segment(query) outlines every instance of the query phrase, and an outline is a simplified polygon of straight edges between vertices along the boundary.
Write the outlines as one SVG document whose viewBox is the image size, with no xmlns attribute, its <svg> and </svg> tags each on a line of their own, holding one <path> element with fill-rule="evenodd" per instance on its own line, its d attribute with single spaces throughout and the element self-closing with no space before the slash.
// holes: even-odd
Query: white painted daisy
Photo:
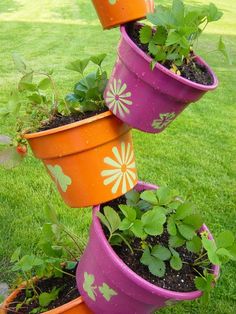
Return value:
<svg viewBox="0 0 236 314">
<path fill-rule="evenodd" d="M 113 112 L 115 115 L 118 111 L 120 115 L 120 116 L 124 117 L 125 114 L 129 114 L 130 110 L 127 107 L 132 105 L 132 101 L 127 98 L 131 98 L 131 92 L 127 91 L 127 85 L 126 83 L 122 84 L 122 82 L 120 79 L 116 80 L 115 78 L 112 84 L 110 84 L 110 89 L 107 91 L 105 99 L 107 105 Z"/>
<path fill-rule="evenodd" d="M 124 195 L 128 190 L 133 188 L 136 182 L 136 168 L 134 158 L 134 153 L 130 143 L 126 144 L 123 142 L 121 143 L 120 152 L 116 146 L 112 148 L 112 153 L 113 151 L 114 156 L 113 158 L 107 157 L 104 158 L 104 163 L 111 167 L 109 169 L 101 171 L 101 176 L 107 178 L 102 182 L 106 185 L 112 184 L 112 188 L 111 190 L 113 194 L 117 193 L 118 189 L 121 188 Z"/>
</svg>

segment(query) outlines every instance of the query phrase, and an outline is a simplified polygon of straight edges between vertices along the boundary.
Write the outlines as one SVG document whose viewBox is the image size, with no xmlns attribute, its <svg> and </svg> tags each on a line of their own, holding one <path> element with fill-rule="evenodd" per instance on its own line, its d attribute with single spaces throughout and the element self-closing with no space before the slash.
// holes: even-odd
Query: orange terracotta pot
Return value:
<svg viewBox="0 0 236 314">
<path fill-rule="evenodd" d="M 81 297 L 78 298 L 70 302 L 52 310 L 43 313 L 46 314 L 93 314 L 93 313 L 87 306 Z M 22 287 L 17 289 L 8 297 L 6 299 L 2 305 L 0 307 L 0 314 L 7 314 L 8 309 L 10 305 L 15 299 L 19 293 L 23 288 L 23 285 Z"/>
<path fill-rule="evenodd" d="M 84 207 L 102 203 L 120 196 L 132 189 L 137 184 L 137 178 L 131 132 L 130 127 L 118 119 L 109 111 L 103 113 L 84 120 L 49 130 L 25 135 L 36 157 L 42 160 L 47 170 L 51 177 L 55 182 L 66 204 L 72 207 Z"/>
<path fill-rule="evenodd" d="M 102 25 L 104 29 L 108 29 L 128 22 L 141 19 L 145 17 L 149 13 L 154 11 L 154 0 L 97 0 L 92 0 Z"/>
</svg>

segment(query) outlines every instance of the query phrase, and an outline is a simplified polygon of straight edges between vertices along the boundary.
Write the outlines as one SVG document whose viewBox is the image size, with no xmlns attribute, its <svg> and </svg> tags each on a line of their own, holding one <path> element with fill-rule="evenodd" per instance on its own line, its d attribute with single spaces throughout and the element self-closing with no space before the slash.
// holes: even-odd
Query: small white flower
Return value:
<svg viewBox="0 0 236 314">
<path fill-rule="evenodd" d="M 131 92 L 125 90 L 127 89 L 127 83 L 122 84 L 122 82 L 119 78 L 118 82 L 115 78 L 112 84 L 110 84 L 110 88 L 107 93 L 105 99 L 106 102 L 109 109 L 113 110 L 114 115 L 115 114 L 119 111 L 120 116 L 124 117 L 125 114 L 129 114 L 130 110 L 127 107 L 132 105 L 132 101 L 127 98 L 131 98 Z"/>
<path fill-rule="evenodd" d="M 101 171 L 101 176 L 106 178 L 103 183 L 106 185 L 112 184 L 112 194 L 116 194 L 121 185 L 122 193 L 125 194 L 129 190 L 133 188 L 135 184 L 136 178 L 136 170 L 134 158 L 134 153 L 130 143 L 127 144 L 127 148 L 123 141 L 121 144 L 120 152 L 116 146 L 111 149 L 113 153 L 115 158 L 105 157 L 103 162 L 112 168 L 105 170 Z"/>
</svg>

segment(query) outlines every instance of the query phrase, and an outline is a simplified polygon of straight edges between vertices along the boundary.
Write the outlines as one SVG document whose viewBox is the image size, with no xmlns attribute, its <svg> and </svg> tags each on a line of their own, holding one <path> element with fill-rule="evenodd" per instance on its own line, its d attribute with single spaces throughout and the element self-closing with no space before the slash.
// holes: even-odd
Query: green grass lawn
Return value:
<svg viewBox="0 0 236 314">
<path fill-rule="evenodd" d="M 224 36 L 226 42 L 230 49 L 233 60 L 236 60 L 236 2 L 231 0 L 213 0 L 225 13 L 224 18 L 219 22 L 208 27 L 197 50 L 214 69 L 220 81 L 220 87 L 214 92 L 208 93 L 200 102 L 190 105 L 172 125 L 159 135 L 152 135 L 134 131 L 134 139 L 139 176 L 140 180 L 160 184 L 166 184 L 184 194 L 190 192 L 197 208 L 202 214 L 211 230 L 216 233 L 225 228 L 235 231 L 236 213 L 236 132 L 236 98 L 235 94 L 236 82 L 236 65 L 229 66 L 219 53 L 205 53 L 214 50 L 220 34 Z M 10 54 L 15 51 L 22 54 L 35 69 L 54 68 L 55 77 L 63 93 L 69 92 L 77 78 L 76 74 L 64 69 L 67 63 L 77 58 L 82 58 L 93 54 L 105 52 L 108 56 L 105 65 L 110 72 L 116 57 L 116 47 L 119 36 L 119 30 L 102 31 L 91 2 L 87 0 L 43 0 L 39 1 L 19 0 L 5 0 L 0 2 L 0 106 L 6 102 L 9 94 L 19 77 L 14 68 Z M 11 253 L 20 245 L 25 253 L 36 252 L 36 244 L 40 234 L 40 227 L 44 221 L 44 208 L 48 202 L 58 211 L 61 221 L 84 239 L 87 238 L 91 217 L 91 209 L 72 209 L 64 205 L 58 193 L 49 194 L 50 181 L 41 163 L 30 154 L 21 167 L 8 172 L 0 167 L 0 281 L 13 282 L 15 277 L 9 271 Z M 203 310 L 198 301 L 184 303 L 168 309 L 159 310 L 159 313 L 192 313 L 227 314 L 236 313 L 236 268 L 229 262 L 221 271 L 222 277 L 212 295 L 211 301 Z M 6 133 L 12 134 L 12 120 L 0 121 L 0 134 Z M 188 4 L 195 1 L 188 0 Z M 200 4 L 205 0 L 198 0 Z"/>
</svg>

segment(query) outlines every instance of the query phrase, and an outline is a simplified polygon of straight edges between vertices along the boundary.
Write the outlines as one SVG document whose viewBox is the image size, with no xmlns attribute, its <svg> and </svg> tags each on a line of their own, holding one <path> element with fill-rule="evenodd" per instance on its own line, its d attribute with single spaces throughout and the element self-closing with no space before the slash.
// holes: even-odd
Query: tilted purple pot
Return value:
<svg viewBox="0 0 236 314">
<path fill-rule="evenodd" d="M 159 308 L 174 304 L 179 301 L 196 299 L 202 295 L 201 291 L 196 291 L 183 293 L 166 290 L 158 287 L 148 282 L 139 276 L 128 267 L 116 254 L 108 242 L 105 236 L 100 222 L 96 215 L 100 209 L 100 205 L 93 208 L 93 220 L 90 232 L 90 236 L 88 245 L 79 263 L 76 276 L 78 288 L 84 300 L 91 310 L 96 314 L 148 314 Z M 139 182 L 135 189 L 140 191 L 144 190 L 154 190 L 158 188 L 157 186 L 145 183 Z M 212 268 L 216 277 L 219 273 L 219 267 Z M 208 231 L 207 227 L 203 225 L 203 229 Z"/>
<path fill-rule="evenodd" d="M 213 81 L 212 85 L 207 86 L 196 83 L 175 74 L 157 62 L 153 71 L 150 69 L 151 57 L 142 51 L 131 39 L 127 33 L 126 26 L 121 26 L 121 39 L 118 48 L 118 57 L 108 84 L 104 93 L 104 97 L 106 104 L 113 113 L 120 119 L 134 128 L 150 133 L 158 133 L 163 131 L 186 107 L 189 103 L 198 101 L 207 91 L 215 89 L 218 84 L 217 78 L 213 72 L 205 62 L 200 57 L 196 57 L 196 61 L 201 64 L 205 65 L 212 77 Z"/>
</svg>

